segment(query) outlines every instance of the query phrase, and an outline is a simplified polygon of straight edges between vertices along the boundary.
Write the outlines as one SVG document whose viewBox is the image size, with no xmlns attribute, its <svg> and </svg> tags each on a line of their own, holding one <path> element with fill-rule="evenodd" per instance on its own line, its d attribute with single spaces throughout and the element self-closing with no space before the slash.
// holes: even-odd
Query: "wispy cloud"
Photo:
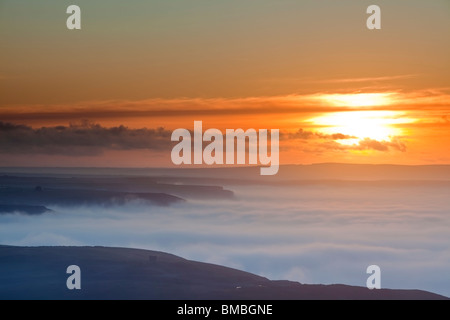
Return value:
<svg viewBox="0 0 450 320">
<path fill-rule="evenodd" d="M 163 99 L 152 99 L 136 101 L 94 101 L 68 105 L 55 105 L 51 106 L 45 105 L 5 107 L 0 108 L 0 118 L 4 121 L 16 122 L 34 120 L 51 120 L 70 121 L 78 119 L 113 119 L 154 117 L 210 116 L 244 115 L 261 114 L 284 114 L 335 111 L 343 111 L 348 108 L 337 106 L 331 106 L 319 103 L 311 96 L 289 95 L 288 96 L 240 98 L 236 99 L 214 98 L 205 99 L 201 98 Z"/>
<path fill-rule="evenodd" d="M 105 119 L 114 119 L 163 117 L 174 118 L 188 116 L 228 116 L 251 115 L 309 115 L 315 113 L 326 113 L 353 110 L 359 105 L 352 103 L 331 103 L 327 97 L 345 97 L 353 94 L 353 98 L 382 95 L 387 97 L 383 104 L 363 105 L 364 110 L 448 110 L 450 101 L 450 88 L 439 88 L 405 93 L 393 91 L 387 92 L 354 92 L 350 93 L 322 92 L 312 94 L 259 97 L 235 98 L 190 98 L 168 99 L 152 99 L 133 101 L 89 101 L 75 104 L 59 105 L 44 105 L 4 106 L 0 107 L 0 119 L 11 122 L 48 121 L 59 121 L 65 123 L 82 119 L 94 119 L 98 121 Z"/>
<path fill-rule="evenodd" d="M 374 77 L 352 78 L 345 78 L 331 79 L 314 81 L 317 83 L 345 83 L 366 82 L 372 82 L 389 81 L 401 79 L 405 79 L 412 78 L 419 76 L 418 74 L 408 74 L 404 75 L 387 76 L 379 77 Z"/>
<path fill-rule="evenodd" d="M 349 145 L 339 143 L 335 141 L 330 141 L 322 143 L 319 146 L 327 150 L 331 150 L 348 151 L 353 150 L 355 151 L 372 150 L 383 152 L 394 150 L 395 151 L 406 152 L 407 148 L 405 143 L 401 139 L 397 137 L 393 137 L 389 142 L 384 140 L 380 141 L 375 139 L 365 138 L 354 143 Z"/>
<path fill-rule="evenodd" d="M 350 139 L 354 139 L 357 137 L 340 133 L 331 134 L 327 134 L 319 132 L 305 130 L 301 128 L 294 132 L 282 132 L 281 137 L 282 138 L 291 140 L 298 139 L 306 140 L 313 139 L 324 139 L 337 140 Z"/>
</svg>

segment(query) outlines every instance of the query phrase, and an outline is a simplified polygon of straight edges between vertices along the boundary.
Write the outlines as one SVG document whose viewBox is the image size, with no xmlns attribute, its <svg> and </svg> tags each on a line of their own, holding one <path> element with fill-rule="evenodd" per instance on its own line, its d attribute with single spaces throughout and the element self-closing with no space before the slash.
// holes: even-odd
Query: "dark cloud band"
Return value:
<svg viewBox="0 0 450 320">
<path fill-rule="evenodd" d="M 170 138 L 171 132 L 163 128 L 151 129 L 131 129 L 123 125 L 116 127 L 108 128 L 86 121 L 76 124 L 65 126 L 43 127 L 35 129 L 25 125 L 0 122 L 0 149 L 4 152 L 25 154 L 30 153 L 60 154 L 69 155 L 92 155 L 101 154 L 105 149 L 114 150 L 126 150 L 141 149 L 162 150 L 170 148 Z"/>
</svg>

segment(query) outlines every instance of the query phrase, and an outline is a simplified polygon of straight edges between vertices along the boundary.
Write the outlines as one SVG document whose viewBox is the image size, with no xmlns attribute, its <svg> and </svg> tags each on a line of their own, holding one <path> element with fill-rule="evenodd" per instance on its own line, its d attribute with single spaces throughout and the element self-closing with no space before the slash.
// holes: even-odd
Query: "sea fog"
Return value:
<svg viewBox="0 0 450 320">
<path fill-rule="evenodd" d="M 52 211 L 38 215 L 15 214 L 0 214 L 0 244 L 27 246 L 91 246 L 96 245 L 141 248 L 168 252 L 188 259 L 234 267 L 273 279 L 283 279 L 312 284 L 332 284 L 336 283 L 365 286 L 368 275 L 365 269 L 370 265 L 378 265 L 381 269 L 381 288 L 419 289 L 450 296 L 450 196 L 450 183 L 434 181 L 409 182 L 401 181 L 369 182 L 357 181 L 312 181 L 300 183 L 278 184 L 248 184 L 230 183 L 222 187 L 235 193 L 232 199 L 189 199 L 185 202 L 164 206 L 152 205 L 135 199 L 121 206 L 51 206 Z"/>
</svg>

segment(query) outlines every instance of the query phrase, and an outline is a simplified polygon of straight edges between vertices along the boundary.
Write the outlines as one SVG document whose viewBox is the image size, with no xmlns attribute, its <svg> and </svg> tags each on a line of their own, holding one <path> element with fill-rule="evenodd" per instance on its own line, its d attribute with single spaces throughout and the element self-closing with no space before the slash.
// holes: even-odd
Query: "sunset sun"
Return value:
<svg viewBox="0 0 450 320">
<path fill-rule="evenodd" d="M 339 140 L 338 142 L 342 144 L 356 144 L 359 140 L 367 138 L 380 141 L 389 141 L 393 137 L 402 135 L 404 132 L 398 125 L 412 122 L 415 120 L 404 116 L 401 112 L 391 111 L 350 111 L 346 112 L 338 112 L 325 115 L 310 119 L 313 124 L 321 128 L 320 131 L 329 134 L 335 134 L 340 133 L 353 138 Z"/>
<path fill-rule="evenodd" d="M 385 93 L 377 93 L 321 94 L 317 98 L 328 106 L 339 107 L 347 107 L 350 111 L 344 111 L 325 113 L 316 117 L 309 119 L 308 122 L 313 125 L 322 133 L 331 135 L 336 134 L 342 134 L 346 136 L 346 139 L 339 139 L 335 141 L 344 145 L 353 145 L 358 144 L 361 140 L 366 139 L 381 141 L 390 141 L 394 138 L 406 134 L 400 125 L 410 123 L 416 121 L 403 112 L 388 110 L 365 110 L 370 107 L 389 106 L 395 104 L 396 97 L 399 93 L 391 92 Z"/>
</svg>

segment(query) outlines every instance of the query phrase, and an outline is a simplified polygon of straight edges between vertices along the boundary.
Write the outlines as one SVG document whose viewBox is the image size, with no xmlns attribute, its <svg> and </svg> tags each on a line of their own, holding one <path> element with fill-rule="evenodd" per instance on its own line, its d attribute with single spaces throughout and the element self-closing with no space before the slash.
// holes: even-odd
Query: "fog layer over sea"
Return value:
<svg viewBox="0 0 450 320">
<path fill-rule="evenodd" d="M 231 183 L 223 187 L 235 193 L 234 199 L 192 199 L 167 206 L 150 205 L 137 199 L 120 206 L 102 206 L 50 207 L 51 211 L 39 215 L 13 214 L 0 214 L 0 244 L 27 246 L 56 245 L 96 245 L 141 248 L 169 252 L 188 259 L 234 267 L 273 279 L 284 279 L 313 284 L 344 284 L 366 286 L 366 267 L 375 264 L 381 268 L 381 284 L 382 288 L 419 289 L 450 296 L 450 184 L 435 182 L 404 182 L 321 181 L 275 185 Z"/>
</svg>

